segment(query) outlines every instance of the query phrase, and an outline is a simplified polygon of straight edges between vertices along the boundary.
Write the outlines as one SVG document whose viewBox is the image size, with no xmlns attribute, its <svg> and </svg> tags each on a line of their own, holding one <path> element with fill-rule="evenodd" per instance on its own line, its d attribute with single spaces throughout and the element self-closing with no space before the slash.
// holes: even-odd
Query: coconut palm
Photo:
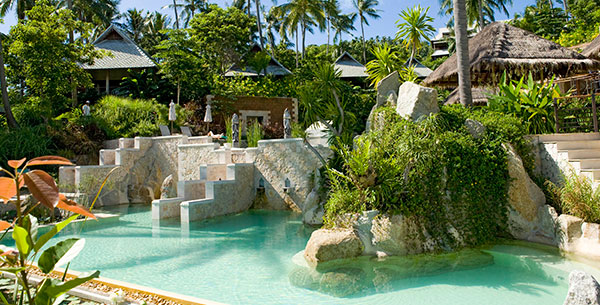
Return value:
<svg viewBox="0 0 600 305">
<path fill-rule="evenodd" d="M 149 15 L 142 10 L 130 9 L 122 15 L 124 22 L 120 23 L 121 27 L 126 30 L 129 35 L 136 43 L 140 43 L 143 35 L 149 22 Z"/>
<path fill-rule="evenodd" d="M 367 18 L 368 17 L 375 19 L 381 18 L 376 8 L 379 3 L 378 0 L 353 0 L 353 3 L 356 9 L 360 20 L 362 36 L 363 52 L 363 63 L 367 62 L 366 61 L 366 46 L 364 30 L 364 25 L 369 25 Z"/>
<path fill-rule="evenodd" d="M 206 11 L 208 8 L 208 0 L 183 0 L 181 4 L 178 4 L 178 8 L 180 9 L 181 14 L 181 18 L 183 21 L 183 26 L 188 28 L 189 23 L 194 17 L 196 13 L 200 13 Z"/>
<path fill-rule="evenodd" d="M 329 50 L 331 38 L 331 31 L 333 19 L 339 18 L 341 14 L 341 8 L 340 10 L 339 0 L 323 0 L 323 9 L 325 16 L 327 27 L 327 45 L 326 54 L 329 55 Z"/>
<path fill-rule="evenodd" d="M 412 66 L 414 59 L 417 50 L 423 46 L 423 40 L 429 40 L 429 35 L 435 33 L 435 28 L 430 24 L 433 22 L 433 18 L 428 15 L 429 7 L 425 9 L 419 5 L 402 11 L 400 14 L 401 19 L 396 22 L 399 31 L 396 34 L 396 39 L 401 39 L 405 45 L 412 49 L 409 61 L 409 66 Z"/>
<path fill-rule="evenodd" d="M 262 26 L 261 22 L 260 11 L 260 0 L 255 0 L 256 8 L 256 15 L 257 25 L 259 36 L 259 43 L 262 49 L 264 49 L 263 40 Z"/>
<path fill-rule="evenodd" d="M 466 4 L 466 9 L 469 25 L 477 25 L 481 30 L 487 23 L 495 21 L 495 12 L 500 11 L 509 16 L 508 7 L 506 6 L 512 5 L 512 0 L 465 0 Z M 453 0 L 440 0 L 441 9 L 440 10 L 440 14 L 445 15 L 453 15 Z M 453 18 L 452 17 L 448 25 L 452 26 L 453 22 Z"/>
<path fill-rule="evenodd" d="M 283 26 L 282 17 L 281 19 L 282 13 L 278 7 L 274 6 L 269 11 L 265 16 L 266 26 L 266 39 L 271 48 L 272 51 L 276 48 L 276 33 L 278 33 L 280 38 L 281 42 L 285 43 L 289 42 L 289 38 Z M 272 56 L 274 55 L 274 51 L 273 53 Z"/>
<path fill-rule="evenodd" d="M 354 24 L 356 20 L 357 14 L 355 13 L 351 13 L 349 14 L 343 14 L 332 20 L 332 26 L 335 30 L 334 39 L 334 44 L 336 41 L 341 43 L 343 39 L 342 35 L 345 33 L 351 34 L 351 32 L 356 30 Z"/>
<path fill-rule="evenodd" d="M 10 11 L 14 8 L 16 8 L 16 12 L 18 20 L 23 20 L 25 17 L 25 11 L 31 9 L 35 4 L 35 0 L 0 0 L 0 17 L 4 17 Z"/>
<path fill-rule="evenodd" d="M 7 90 L 6 76 L 4 62 L 4 51 L 2 42 L 3 38 L 3 34 L 0 33 L 0 88 L 2 99 L 3 104 L 8 125 L 11 128 L 19 128 L 19 126 L 13 115 L 11 106 Z"/>
<path fill-rule="evenodd" d="M 306 32 L 308 31 L 312 33 L 314 26 L 323 26 L 325 22 L 325 18 L 322 10 L 320 1 L 310 0 L 291 0 L 291 1 L 280 6 L 280 8 L 285 15 L 283 21 L 284 25 L 288 30 L 289 32 L 293 32 L 298 40 L 298 34 L 301 33 L 302 37 L 302 57 L 304 58 L 306 47 L 305 49 Z M 299 33 L 298 32 L 298 27 L 300 28 Z"/>
<path fill-rule="evenodd" d="M 470 77 L 470 67 L 467 23 L 468 21 L 466 5 L 466 0 L 453 0 L 454 11 L 455 29 L 456 48 L 458 79 L 458 87 L 461 104 L 468 106 L 472 106 L 471 80 Z"/>
</svg>

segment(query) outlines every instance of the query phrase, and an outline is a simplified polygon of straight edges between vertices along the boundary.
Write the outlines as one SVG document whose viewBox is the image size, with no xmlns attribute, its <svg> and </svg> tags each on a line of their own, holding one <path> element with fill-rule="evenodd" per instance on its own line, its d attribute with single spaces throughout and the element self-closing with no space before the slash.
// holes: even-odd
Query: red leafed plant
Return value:
<svg viewBox="0 0 600 305">
<path fill-rule="evenodd" d="M 56 156 L 45 156 L 32 159 L 26 163 L 26 159 L 16 160 L 11 160 L 7 162 L 13 170 L 1 169 L 8 177 L 0 177 L 0 198 L 6 204 L 11 203 L 15 205 L 17 215 L 13 223 L 0 220 L 0 231 L 5 231 L 3 238 L 12 227 L 12 236 L 16 245 L 16 250 L 0 245 L 0 272 L 13 274 L 18 287 L 13 296 L 12 302 L 8 301 L 4 295 L 0 293 L 1 301 L 5 304 L 25 304 L 48 305 L 53 304 L 69 290 L 87 281 L 99 276 L 99 271 L 89 274 L 82 275 L 77 278 L 67 281 L 54 279 L 47 276 L 57 267 L 67 264 L 82 250 L 85 243 L 84 239 L 71 238 L 60 242 L 42 251 L 45 244 L 72 221 L 81 215 L 87 217 L 96 218 L 89 210 L 60 194 L 54 179 L 43 170 L 29 168 L 44 165 L 73 165 L 69 160 Z M 41 204 L 52 211 L 56 208 L 72 212 L 74 215 L 55 225 L 45 234 L 38 236 L 38 221 L 30 212 Z M 29 275 L 36 257 L 38 257 L 37 266 L 46 276 L 38 287 L 32 287 L 29 281 Z M 27 188 L 34 199 L 28 206 L 23 203 L 21 190 L 23 186 Z M 100 187 L 100 192 L 108 179 L 109 173 Z"/>
</svg>

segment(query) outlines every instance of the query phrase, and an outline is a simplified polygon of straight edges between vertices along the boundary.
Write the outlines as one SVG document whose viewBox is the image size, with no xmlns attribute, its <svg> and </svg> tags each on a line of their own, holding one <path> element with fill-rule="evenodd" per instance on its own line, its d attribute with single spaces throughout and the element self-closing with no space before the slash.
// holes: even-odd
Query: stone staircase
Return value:
<svg viewBox="0 0 600 305">
<path fill-rule="evenodd" d="M 557 134 L 536 136 L 538 139 L 540 147 L 554 160 L 560 170 L 565 174 L 572 170 L 590 179 L 596 186 L 600 185 L 600 133 L 578 133 L 576 134 Z"/>
</svg>

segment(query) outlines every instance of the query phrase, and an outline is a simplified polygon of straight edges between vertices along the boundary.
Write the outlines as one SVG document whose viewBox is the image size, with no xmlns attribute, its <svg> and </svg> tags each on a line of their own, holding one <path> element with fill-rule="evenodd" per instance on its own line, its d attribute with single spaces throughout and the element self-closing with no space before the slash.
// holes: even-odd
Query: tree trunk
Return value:
<svg viewBox="0 0 600 305">
<path fill-rule="evenodd" d="M 479 0 L 478 2 L 479 8 L 479 31 L 483 30 L 484 24 L 483 0 Z"/>
<path fill-rule="evenodd" d="M 363 19 L 362 15 L 360 18 L 361 20 L 361 27 L 362 35 L 363 53 L 363 64 L 366 64 L 366 46 L 364 30 Z"/>
<path fill-rule="evenodd" d="M 177 5 L 176 0 L 173 0 L 173 6 L 175 17 L 176 30 L 177 29 L 181 28 L 179 26 L 179 18 L 177 10 Z"/>
<path fill-rule="evenodd" d="M 4 63 L 3 52 L 2 38 L 0 35 L 0 84 L 3 104 L 7 120 L 9 127 L 14 129 L 19 127 L 19 126 L 14 117 L 11 108 L 10 102 L 8 97 L 6 79 Z"/>
<path fill-rule="evenodd" d="M 327 40 L 326 55 L 329 55 L 330 39 L 331 26 L 330 17 L 328 16 L 326 20 L 327 22 Z"/>
<path fill-rule="evenodd" d="M 77 88 L 75 85 L 72 89 L 71 95 L 72 101 L 72 106 L 73 108 L 77 107 L 78 99 Z M 74 42 L 74 31 L 72 28 L 69 33 L 69 41 L 72 45 Z M 72 11 L 73 7 L 73 0 L 68 0 L 67 3 L 68 9 Z M 73 79 L 71 79 L 71 83 L 73 83 Z"/>
<path fill-rule="evenodd" d="M 296 44 L 295 42 L 296 54 L 296 68 L 300 67 L 299 66 L 299 45 L 298 30 L 296 26 L 295 32 L 295 36 Z"/>
<path fill-rule="evenodd" d="M 465 0 L 453 0 L 454 8 L 454 13 L 456 46 L 456 50 L 458 62 L 457 68 L 459 84 L 458 85 L 460 101 L 464 106 L 472 106 L 472 98 L 470 74 L 469 45 L 468 47 L 467 17 Z"/>
<path fill-rule="evenodd" d="M 256 6 L 256 16 L 258 29 L 259 35 L 259 43 L 261 47 L 261 49 L 264 49 L 263 40 L 262 28 L 260 14 L 260 0 L 255 0 Z"/>
<path fill-rule="evenodd" d="M 180 93 L 181 91 L 180 80 L 178 80 L 177 85 L 177 105 L 180 105 Z"/>
<path fill-rule="evenodd" d="M 306 29 L 306 25 L 304 20 L 303 19 L 302 26 L 302 58 L 304 61 L 305 57 L 305 47 Z"/>
<path fill-rule="evenodd" d="M 564 7 L 565 13 L 567 17 L 568 19 L 569 17 L 569 9 L 568 0 L 563 0 Z"/>
</svg>

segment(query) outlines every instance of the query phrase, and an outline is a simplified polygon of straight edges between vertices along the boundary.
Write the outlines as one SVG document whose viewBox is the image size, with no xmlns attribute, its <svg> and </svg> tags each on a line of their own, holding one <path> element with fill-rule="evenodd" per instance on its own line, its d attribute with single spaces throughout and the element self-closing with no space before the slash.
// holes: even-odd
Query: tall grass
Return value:
<svg viewBox="0 0 600 305">
<path fill-rule="evenodd" d="M 564 176 L 564 182 L 561 188 L 550 183 L 550 190 L 559 201 L 560 208 L 563 213 L 569 214 L 583 219 L 584 221 L 589 222 L 600 223 L 600 188 L 594 188 L 592 182 L 587 177 L 577 174 L 573 169 L 569 173 Z"/>
<path fill-rule="evenodd" d="M 254 120 L 248 128 L 247 133 L 247 141 L 248 147 L 256 147 L 258 146 L 258 142 L 263 139 L 264 135 L 262 126 L 261 125 L 258 121 Z"/>
</svg>

